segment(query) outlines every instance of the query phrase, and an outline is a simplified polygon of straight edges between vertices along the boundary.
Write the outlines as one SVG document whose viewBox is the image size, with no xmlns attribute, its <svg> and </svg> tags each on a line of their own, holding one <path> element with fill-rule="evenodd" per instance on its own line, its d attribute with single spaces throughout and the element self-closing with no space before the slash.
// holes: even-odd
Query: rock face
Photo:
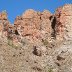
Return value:
<svg viewBox="0 0 72 72">
<path fill-rule="evenodd" d="M 67 4 L 62 7 L 57 8 L 55 13 L 53 14 L 52 14 L 47 10 L 42 11 L 44 12 L 38 12 L 31 9 L 28 10 L 24 12 L 21 16 L 17 16 L 14 22 L 14 24 L 10 24 L 10 23 L 7 18 L 7 13 L 4 11 L 0 13 L 0 66 L 0 72 L 72 72 L 72 4 Z"/>
<path fill-rule="evenodd" d="M 28 36 L 33 38 L 34 39 L 41 39 L 47 37 L 45 38 L 50 37 L 52 30 L 51 26 L 51 22 L 50 22 L 49 18 L 51 15 L 52 14 L 47 11 L 41 12 L 43 13 L 37 12 L 36 11 L 29 9 L 31 10 L 27 10 L 21 17 L 17 17 L 14 23 L 14 25 L 16 28 L 19 34 L 23 37 L 28 37 Z M 49 15 L 46 15 L 47 14 Z"/>
<path fill-rule="evenodd" d="M 7 14 L 4 10 L 1 14 L 0 12 L 0 38 L 2 38 L 6 41 L 8 35 L 6 34 L 8 34 L 8 30 L 10 23 L 7 18 Z"/>
<path fill-rule="evenodd" d="M 56 27 L 55 30 L 56 28 L 57 39 L 61 38 L 62 40 L 64 36 L 65 39 L 72 39 L 72 5 L 70 4 L 68 5 L 64 5 L 64 6 L 57 9 L 55 14 L 57 21 Z"/>
<path fill-rule="evenodd" d="M 71 41 L 72 37 L 72 32 L 71 34 L 72 30 L 72 24 L 71 26 L 72 22 L 72 6 L 71 4 L 67 5 L 69 4 L 62 6 L 64 7 L 60 7 L 56 10 L 55 14 L 51 14 L 49 11 L 45 10 L 42 12 L 37 12 L 31 9 L 28 10 L 24 12 L 21 16 L 17 16 L 14 22 L 14 25 L 11 25 L 7 18 L 7 13 L 4 11 L 0 13 L 0 36 L 7 38 L 10 38 L 15 41 L 15 39 L 17 43 L 17 41 L 20 42 L 21 42 L 21 39 L 25 37 L 26 39 L 30 40 L 30 42 L 38 41 L 39 40 L 43 40 L 47 39 L 48 42 L 53 42 L 50 40 L 54 39 L 55 40 L 61 41 L 65 39 L 68 40 L 70 39 Z"/>
<path fill-rule="evenodd" d="M 7 14 L 4 10 L 1 14 L 0 12 L 0 35 L 3 34 L 7 34 L 4 36 L 12 36 L 12 39 L 16 34 L 16 37 L 23 38 L 21 37 L 25 37 L 31 40 L 40 40 L 45 39 L 50 40 L 52 38 L 57 40 L 61 40 L 66 39 L 66 40 L 68 39 L 72 39 L 72 32 L 71 34 L 72 30 L 72 24 L 71 26 L 72 22 L 72 5 L 70 4 L 68 5 L 64 5 L 63 7 L 59 7 L 56 11 L 54 15 L 50 13 L 50 12 L 46 10 L 42 12 L 37 12 L 31 9 L 28 10 L 23 13 L 22 16 L 17 16 L 15 20 L 14 25 L 11 25 L 7 18 Z"/>
</svg>

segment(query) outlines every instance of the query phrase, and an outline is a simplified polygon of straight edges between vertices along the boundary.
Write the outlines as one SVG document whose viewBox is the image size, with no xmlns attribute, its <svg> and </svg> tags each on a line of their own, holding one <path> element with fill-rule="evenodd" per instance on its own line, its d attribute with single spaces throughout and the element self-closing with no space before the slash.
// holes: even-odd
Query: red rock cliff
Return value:
<svg viewBox="0 0 72 72">
<path fill-rule="evenodd" d="M 0 36 L 3 36 L 7 38 L 11 38 L 13 40 L 17 42 L 22 41 L 20 40 L 24 37 L 32 41 L 45 39 L 49 40 L 53 39 L 57 40 L 70 39 L 72 38 L 72 4 L 69 4 L 65 5 L 62 7 L 60 7 L 56 10 L 55 14 L 51 14 L 49 11 L 45 10 L 42 12 L 37 12 L 31 9 L 28 10 L 24 12 L 21 16 L 17 16 L 14 22 L 14 25 L 11 25 L 7 18 L 7 13 L 4 12 L 0 13 Z"/>
</svg>

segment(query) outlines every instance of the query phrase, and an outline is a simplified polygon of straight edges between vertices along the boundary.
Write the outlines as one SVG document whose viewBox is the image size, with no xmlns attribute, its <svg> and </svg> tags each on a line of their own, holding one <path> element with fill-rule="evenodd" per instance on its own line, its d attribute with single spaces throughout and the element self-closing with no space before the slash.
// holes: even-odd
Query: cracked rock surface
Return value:
<svg viewBox="0 0 72 72">
<path fill-rule="evenodd" d="M 17 16 L 14 22 L 14 24 L 10 24 L 9 20 L 7 18 L 7 13 L 5 12 L 1 12 L 0 15 L 0 72 L 72 72 L 72 4 L 67 4 L 61 7 L 57 8 L 54 14 L 52 14 L 47 10 L 42 11 L 44 12 L 38 12 L 31 9 L 25 11 L 21 16 Z"/>
</svg>

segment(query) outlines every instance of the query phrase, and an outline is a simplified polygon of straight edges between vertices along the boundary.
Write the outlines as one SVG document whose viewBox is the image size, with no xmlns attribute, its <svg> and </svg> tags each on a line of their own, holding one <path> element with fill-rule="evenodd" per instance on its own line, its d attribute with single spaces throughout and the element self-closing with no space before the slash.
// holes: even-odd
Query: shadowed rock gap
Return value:
<svg viewBox="0 0 72 72">
<path fill-rule="evenodd" d="M 56 17 L 52 16 L 50 18 L 52 22 L 51 21 L 51 26 L 53 30 L 52 35 L 51 33 L 52 37 L 56 38 L 56 37 L 55 33 L 56 35 L 55 29 L 56 21 Z"/>
<path fill-rule="evenodd" d="M 15 34 L 18 35 L 19 35 L 18 31 L 16 30 L 15 29 Z"/>
</svg>

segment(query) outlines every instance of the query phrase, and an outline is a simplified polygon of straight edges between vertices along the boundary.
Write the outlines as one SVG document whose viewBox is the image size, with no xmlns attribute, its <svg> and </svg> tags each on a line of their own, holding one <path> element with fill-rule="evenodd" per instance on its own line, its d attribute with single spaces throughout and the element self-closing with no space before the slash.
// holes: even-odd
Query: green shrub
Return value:
<svg viewBox="0 0 72 72">
<path fill-rule="evenodd" d="M 46 39 L 42 39 L 42 43 L 46 46 L 48 46 L 49 43 L 48 42 Z"/>
<path fill-rule="evenodd" d="M 8 39 L 8 45 L 12 47 L 13 48 L 17 48 L 19 47 L 14 45 L 12 40 Z"/>
<path fill-rule="evenodd" d="M 47 71 L 49 72 L 53 72 L 53 70 L 51 68 Z"/>
</svg>

